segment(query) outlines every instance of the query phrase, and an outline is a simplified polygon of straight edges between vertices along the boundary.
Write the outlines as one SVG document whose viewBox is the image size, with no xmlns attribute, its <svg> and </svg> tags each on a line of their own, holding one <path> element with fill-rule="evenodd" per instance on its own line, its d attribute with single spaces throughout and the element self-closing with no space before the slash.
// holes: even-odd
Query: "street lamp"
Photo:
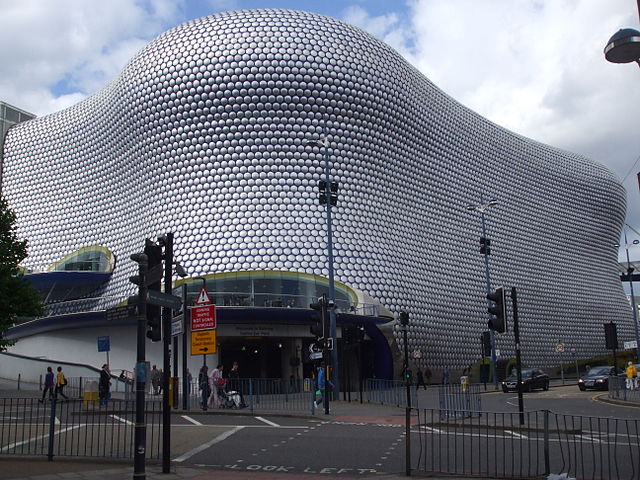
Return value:
<svg viewBox="0 0 640 480">
<path fill-rule="evenodd" d="M 339 399 L 339 394 L 340 388 L 336 331 L 335 292 L 333 248 L 332 215 L 332 205 L 337 204 L 337 195 L 338 183 L 331 182 L 330 173 L 330 159 L 328 138 L 323 136 L 318 140 L 309 140 L 304 143 L 310 146 L 321 147 L 323 151 L 324 167 L 324 180 L 319 182 L 320 194 L 320 203 L 325 204 L 326 208 L 327 248 L 327 260 L 329 287 L 328 295 L 329 305 L 330 336 L 333 340 L 333 348 L 331 351 L 331 363 L 335 387 L 333 397 L 334 400 Z"/>
<path fill-rule="evenodd" d="M 486 284 L 486 292 L 488 296 L 491 292 L 490 273 L 489 265 L 490 241 L 486 235 L 486 227 L 485 212 L 490 208 L 498 204 L 498 200 L 492 199 L 485 203 L 481 193 L 480 204 L 472 204 L 467 206 L 468 211 L 480 212 L 482 235 L 480 240 L 481 246 L 481 252 L 484 256 Z M 496 347 L 495 332 L 491 329 L 489 329 L 491 341 L 491 359 L 493 370 L 493 376 L 494 386 L 497 391 L 498 385 L 496 363 Z M 491 301 L 487 298 L 487 306 L 491 307 Z M 489 313 L 489 320 L 491 316 Z"/>
<path fill-rule="evenodd" d="M 627 277 L 630 285 L 631 303 L 633 315 L 634 330 L 635 334 L 636 342 L 636 361 L 640 361 L 639 351 L 640 343 L 640 338 L 638 326 L 637 315 L 637 311 L 633 286 L 633 273 L 634 269 L 631 265 L 629 253 L 629 245 L 627 239 L 627 232 L 625 227 L 624 233 L 625 247 L 627 266 Z M 640 241 L 636 239 L 637 240 L 633 240 L 632 245 L 636 245 L 640 244 Z M 620 247 L 620 245 L 616 245 L 616 246 Z"/>
<path fill-rule="evenodd" d="M 624 28 L 615 33 L 609 40 L 604 49 L 604 54 L 607 61 L 614 63 L 627 63 L 636 62 L 640 67 L 640 32 L 632 28 Z M 637 1 L 639 14 L 640 14 L 640 0 Z"/>
</svg>

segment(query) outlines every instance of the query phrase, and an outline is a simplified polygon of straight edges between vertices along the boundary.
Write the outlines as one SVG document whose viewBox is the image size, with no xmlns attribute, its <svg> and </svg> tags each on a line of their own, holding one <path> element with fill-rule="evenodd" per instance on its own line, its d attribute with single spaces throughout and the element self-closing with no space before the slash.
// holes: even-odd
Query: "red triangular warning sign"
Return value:
<svg viewBox="0 0 640 480">
<path fill-rule="evenodd" d="M 210 298 L 205 288 L 203 286 L 195 302 L 196 305 L 201 305 L 210 304 L 211 302 Z"/>
</svg>

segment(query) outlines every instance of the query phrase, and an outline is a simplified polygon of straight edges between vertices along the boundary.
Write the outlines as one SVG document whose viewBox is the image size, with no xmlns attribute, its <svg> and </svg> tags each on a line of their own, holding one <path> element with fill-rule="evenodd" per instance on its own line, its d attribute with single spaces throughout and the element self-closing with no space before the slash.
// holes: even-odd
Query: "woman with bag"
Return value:
<svg viewBox="0 0 640 480">
<path fill-rule="evenodd" d="M 207 410 L 208 399 L 211 392 L 211 389 L 209 384 L 208 369 L 207 365 L 203 365 L 199 371 L 198 380 L 198 386 L 200 390 L 200 394 L 201 396 L 200 401 L 202 410 Z"/>
<path fill-rule="evenodd" d="M 62 366 L 58 366 L 57 369 L 56 379 L 55 392 L 55 396 L 57 399 L 58 394 L 68 401 L 68 398 L 63 392 L 64 387 L 67 385 L 67 381 L 62 370 Z"/>
</svg>

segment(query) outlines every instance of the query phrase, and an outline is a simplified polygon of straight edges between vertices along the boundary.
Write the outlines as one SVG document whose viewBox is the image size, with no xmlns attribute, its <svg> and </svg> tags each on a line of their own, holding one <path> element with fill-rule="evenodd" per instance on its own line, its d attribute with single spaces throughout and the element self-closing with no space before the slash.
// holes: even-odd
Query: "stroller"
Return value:
<svg viewBox="0 0 640 480">
<path fill-rule="evenodd" d="M 237 391 L 233 390 L 227 391 L 226 388 L 227 383 L 226 379 L 220 379 L 217 383 L 217 390 L 218 396 L 220 400 L 220 408 L 229 408 L 231 409 L 238 408 L 236 409 L 243 408 L 241 394 Z"/>
</svg>

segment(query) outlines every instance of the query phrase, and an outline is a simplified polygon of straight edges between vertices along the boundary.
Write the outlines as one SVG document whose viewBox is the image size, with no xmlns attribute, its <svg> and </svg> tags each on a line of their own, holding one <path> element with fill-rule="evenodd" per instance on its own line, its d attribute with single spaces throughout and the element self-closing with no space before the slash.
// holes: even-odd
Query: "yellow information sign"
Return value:
<svg viewBox="0 0 640 480">
<path fill-rule="evenodd" d="M 191 332 L 191 355 L 203 355 L 217 353 L 216 336 L 216 330 L 200 330 Z"/>
</svg>

